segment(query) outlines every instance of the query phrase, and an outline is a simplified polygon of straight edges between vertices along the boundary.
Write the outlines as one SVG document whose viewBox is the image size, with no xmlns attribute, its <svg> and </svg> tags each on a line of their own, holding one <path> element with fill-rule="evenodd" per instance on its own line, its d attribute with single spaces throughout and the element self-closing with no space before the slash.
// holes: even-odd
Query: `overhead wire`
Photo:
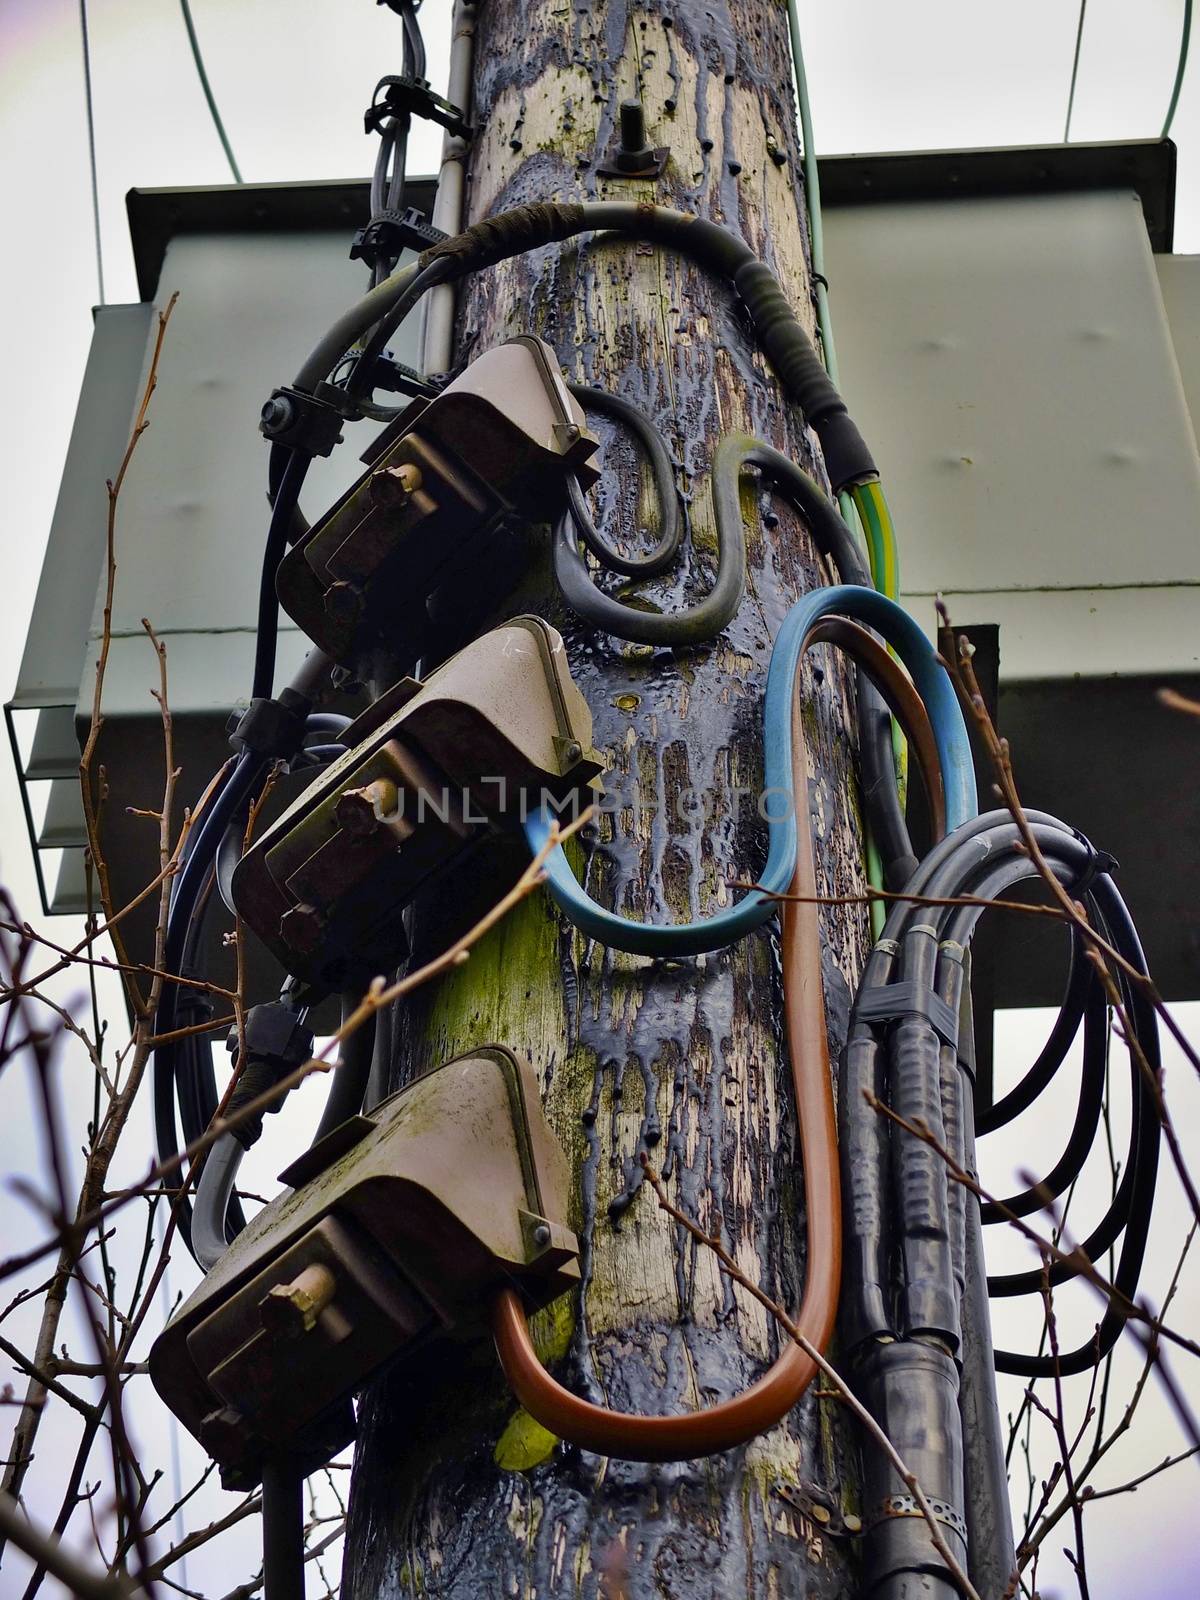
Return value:
<svg viewBox="0 0 1200 1600">
<path fill-rule="evenodd" d="M 196 72 L 206 101 L 212 122 L 219 139 L 235 183 L 242 184 L 244 180 L 235 156 L 211 86 L 191 11 L 190 0 L 180 0 L 180 7 Z"/>
<path fill-rule="evenodd" d="M 1080 0 L 1074 47 L 1069 90 L 1064 126 L 1063 143 L 1070 141 L 1070 132 L 1075 100 L 1082 41 L 1086 18 L 1087 0 Z"/>
<path fill-rule="evenodd" d="M 1182 89 L 1189 58 L 1193 7 L 1192 0 L 1184 0 L 1180 48 L 1170 100 L 1161 132 L 1161 137 L 1168 137 L 1172 128 Z"/>
<path fill-rule="evenodd" d="M 89 162 L 98 299 L 101 305 L 106 304 L 103 264 L 103 254 L 100 213 L 90 45 L 87 0 L 79 0 L 79 10 L 85 96 L 85 107 Z"/>
</svg>

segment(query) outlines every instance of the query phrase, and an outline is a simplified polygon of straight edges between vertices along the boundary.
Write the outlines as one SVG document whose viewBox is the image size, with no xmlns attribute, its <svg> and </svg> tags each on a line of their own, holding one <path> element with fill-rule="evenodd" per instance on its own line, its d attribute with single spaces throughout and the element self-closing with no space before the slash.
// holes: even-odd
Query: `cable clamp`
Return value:
<svg viewBox="0 0 1200 1600">
<path fill-rule="evenodd" d="M 233 715 L 230 720 L 230 743 L 238 754 L 248 750 L 268 759 L 291 760 L 301 749 L 306 732 L 306 722 L 310 704 L 305 698 L 289 688 L 284 688 L 278 698 L 262 697 L 253 699 L 244 713 Z"/>
<path fill-rule="evenodd" d="M 865 1528 L 868 1533 L 885 1521 L 898 1518 L 924 1518 L 925 1512 L 913 1495 L 907 1494 L 896 1494 L 884 1497 L 865 1519 Z M 927 1503 L 936 1521 L 953 1531 L 965 1542 L 967 1538 L 967 1526 L 962 1513 L 950 1503 L 937 1497 L 927 1496 Z"/>
<path fill-rule="evenodd" d="M 226 1046 L 231 1055 L 237 1056 L 244 1038 L 245 1050 L 238 1079 L 225 1110 L 225 1116 L 231 1116 L 271 1089 L 293 1071 L 311 1059 L 315 1034 L 300 1022 L 293 1007 L 277 1000 L 252 1007 L 245 1014 L 243 1031 L 234 1026 L 227 1039 Z M 262 1115 L 279 1112 L 287 1096 L 281 1094 L 276 1101 L 229 1131 L 248 1150 L 262 1135 Z"/>
<path fill-rule="evenodd" d="M 414 206 L 401 209 L 385 209 L 373 215 L 365 226 L 355 233 L 349 254 L 351 260 L 362 260 L 372 269 L 382 260 L 395 260 L 406 247 L 421 252 L 443 242 L 449 235 L 435 226 Z"/>
<path fill-rule="evenodd" d="M 261 410 L 259 430 L 270 442 L 302 451 L 310 456 L 329 456 L 342 437 L 340 414 L 326 402 L 309 393 L 290 387 L 281 387 L 274 390 Z"/>
<path fill-rule="evenodd" d="M 474 130 L 466 120 L 463 110 L 436 94 L 427 80 L 411 75 L 386 75 L 376 86 L 372 103 L 363 116 L 366 133 L 381 133 L 385 122 L 391 118 L 407 115 L 438 123 L 454 136 L 468 141 L 473 138 Z"/>
<path fill-rule="evenodd" d="M 859 996 L 855 1009 L 855 1021 L 870 1023 L 901 1022 L 917 1019 L 924 1020 L 945 1044 L 957 1049 L 958 1035 L 958 1017 L 949 1005 L 932 991 L 910 979 L 868 989 Z"/>
</svg>

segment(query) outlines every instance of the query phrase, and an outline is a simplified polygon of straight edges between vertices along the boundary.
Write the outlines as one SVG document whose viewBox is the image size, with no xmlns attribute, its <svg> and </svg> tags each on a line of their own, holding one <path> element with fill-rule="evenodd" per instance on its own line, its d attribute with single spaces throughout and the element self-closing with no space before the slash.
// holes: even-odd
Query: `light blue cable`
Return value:
<svg viewBox="0 0 1200 1600">
<path fill-rule="evenodd" d="M 923 632 L 902 608 L 873 589 L 844 585 L 816 591 L 797 601 L 784 620 L 771 655 L 764 706 L 764 786 L 762 807 L 770 827 L 768 859 L 757 888 L 737 903 L 701 921 L 683 924 L 655 925 L 630 921 L 598 905 L 578 882 L 560 844 L 550 851 L 545 867 L 549 890 L 562 910 L 581 931 L 609 947 L 647 956 L 676 957 L 706 953 L 734 942 L 770 918 L 777 904 L 769 895 L 788 891 L 796 864 L 797 834 L 792 797 L 792 703 L 804 641 L 814 624 L 827 615 L 849 616 L 874 628 L 900 656 L 926 706 L 935 736 L 942 770 L 948 831 L 975 816 L 977 808 L 974 772 L 966 729 L 953 686 Z M 553 819 L 546 806 L 525 821 L 526 839 L 535 855 L 548 843 Z M 781 816 L 771 814 L 785 798 L 788 802 Z"/>
</svg>

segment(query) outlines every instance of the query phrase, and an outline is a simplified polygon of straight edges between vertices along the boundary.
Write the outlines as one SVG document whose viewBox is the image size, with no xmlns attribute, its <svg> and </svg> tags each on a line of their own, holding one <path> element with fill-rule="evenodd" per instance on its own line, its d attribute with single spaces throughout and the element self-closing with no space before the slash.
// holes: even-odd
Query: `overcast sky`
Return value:
<svg viewBox="0 0 1200 1600">
<path fill-rule="evenodd" d="M 4 628 L 0 633 L 0 689 L 7 696 L 15 677 L 90 335 L 90 307 L 97 298 L 77 0 L 0 0 L 0 191 L 6 245 L 0 255 L 2 334 L 9 380 L 4 392 Z M 830 152 L 1040 143 L 1062 138 L 1078 11 L 1077 0 L 839 0 L 819 5 L 800 0 L 819 150 Z M 250 181 L 365 176 L 374 150 L 362 133 L 361 113 L 377 77 L 400 68 L 399 26 L 394 16 L 367 0 L 192 0 L 211 76 L 242 171 Z M 106 296 L 111 302 L 136 299 L 123 196 L 129 187 L 224 182 L 229 175 L 196 81 L 176 0 L 92 0 L 90 13 Z M 1183 0 L 1089 0 L 1072 136 L 1080 140 L 1156 136 L 1167 105 L 1178 47 Z M 1094 1596 L 1193 1594 L 1195 1471 L 1187 1465 L 1160 1486 L 1090 1514 Z M 1196 65 L 1185 87 L 1174 130 L 1180 151 L 1176 249 L 1200 252 L 1200 71 Z M 6 756 L 0 758 L 0 867 L 26 912 L 37 903 L 14 781 Z M 1177 1432 L 1152 1394 L 1154 1425 L 1121 1460 L 1135 1471 L 1177 1447 Z M 435 86 L 443 86 L 448 0 L 427 0 L 422 16 Z M 194 1563 L 192 1582 L 234 1580 L 252 1559 L 255 1532 L 247 1526 L 215 1569 Z M 0 1154 L 10 1171 L 28 1164 L 28 1131 L 8 1103 L 0 1128 Z M 1200 1096 L 1193 1081 L 1177 1069 L 1170 1080 L 1188 1127 L 1200 1126 Z M 440 140 L 419 126 L 410 146 L 410 172 L 432 171 Z M 166 1460 L 163 1420 L 148 1409 L 141 1421 L 147 1457 Z M 1048 1590 L 1073 1588 L 1059 1554 L 1063 1531 L 1044 1567 Z M 1000 1187 L 1003 1169 L 1042 1153 L 1032 1145 L 992 1155 Z M 278 1165 L 279 1129 L 252 1175 L 267 1184 Z M 1044 1019 L 1014 1019 L 1002 1025 L 1026 1048 Z M 282 1139 L 289 1145 L 304 1137 L 311 1107 L 301 1107 Z M 1195 1324 L 1200 1300 L 1192 1272 L 1181 1320 Z M 1161 1292 L 1167 1243 L 1164 1236 L 1150 1289 Z M 1179 1204 L 1167 1179 L 1163 1212 L 1177 1221 Z"/>
</svg>

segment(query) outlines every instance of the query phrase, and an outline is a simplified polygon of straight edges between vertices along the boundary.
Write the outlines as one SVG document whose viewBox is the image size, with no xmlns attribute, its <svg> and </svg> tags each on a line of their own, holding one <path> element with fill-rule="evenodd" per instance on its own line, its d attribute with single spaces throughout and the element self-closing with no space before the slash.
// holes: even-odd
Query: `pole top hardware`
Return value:
<svg viewBox="0 0 1200 1600">
<path fill-rule="evenodd" d="M 367 134 L 380 132 L 387 119 L 403 116 L 413 116 L 438 123 L 454 136 L 469 141 L 475 132 L 466 120 L 462 109 L 435 93 L 426 79 L 409 74 L 384 76 L 376 86 L 372 103 L 364 114 L 364 127 Z"/>
<path fill-rule="evenodd" d="M 248 850 L 233 875 L 233 898 L 246 922 L 289 970 L 321 992 L 391 970 L 406 951 L 401 913 L 421 885 L 500 827 L 519 824 L 547 798 L 566 812 L 588 803 L 601 763 L 591 747 L 591 715 L 570 675 L 561 636 L 538 617 L 519 617 L 471 643 L 423 682 L 405 678 L 358 718 L 342 736 L 348 752 L 322 773 Z"/>
<path fill-rule="evenodd" d="M 550 522 L 566 504 L 568 478 L 578 476 L 586 487 L 598 476 L 588 462 L 598 447 L 580 407 L 567 390 L 552 349 L 537 337 L 521 335 L 483 354 L 433 399 L 416 399 L 373 444 L 366 457 L 369 469 L 282 559 L 276 583 L 281 604 L 308 636 L 335 659 L 350 666 L 376 645 L 410 640 L 415 661 L 427 626 L 430 599 L 441 587 L 453 592 L 451 611 L 468 637 L 480 604 L 491 610 L 500 583 L 499 563 L 513 558 L 511 524 Z M 388 494 L 399 469 L 416 470 L 407 495 Z"/>
<path fill-rule="evenodd" d="M 165 1403 L 220 1464 L 226 1487 L 248 1488 L 258 1481 L 265 1458 L 311 1473 L 349 1442 L 355 1428 L 349 1395 L 385 1362 L 442 1337 L 473 1338 L 486 1331 L 488 1303 L 498 1287 L 515 1282 L 531 1306 L 542 1306 L 579 1283 L 578 1242 L 566 1224 L 569 1169 L 565 1156 L 543 1116 L 535 1077 L 527 1063 L 505 1047 L 487 1045 L 437 1068 L 322 1140 L 280 1176 L 291 1188 L 261 1210 L 166 1326 L 150 1353 L 151 1379 Z"/>
</svg>

